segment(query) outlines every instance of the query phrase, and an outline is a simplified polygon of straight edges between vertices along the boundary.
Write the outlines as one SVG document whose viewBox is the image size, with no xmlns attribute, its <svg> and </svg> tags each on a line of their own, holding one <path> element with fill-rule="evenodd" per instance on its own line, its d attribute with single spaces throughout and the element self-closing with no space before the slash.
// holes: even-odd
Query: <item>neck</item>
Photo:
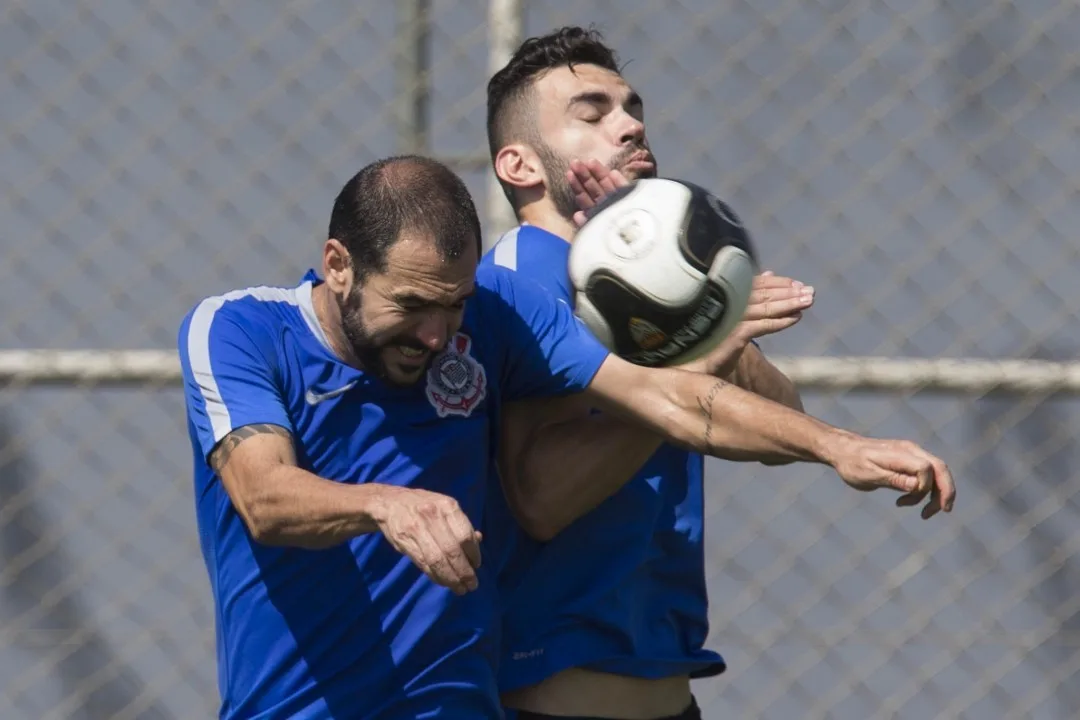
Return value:
<svg viewBox="0 0 1080 720">
<path fill-rule="evenodd" d="M 519 221 L 542 229 L 560 237 L 568 242 L 572 242 L 577 230 L 573 221 L 564 217 L 552 205 L 539 201 L 522 206 L 517 215 Z"/>
<path fill-rule="evenodd" d="M 334 353 L 344 362 L 362 370 L 359 361 L 346 338 L 343 330 L 340 312 L 337 303 L 332 302 L 327 284 L 323 283 L 316 286 L 312 291 L 312 304 L 317 319 Z"/>
</svg>

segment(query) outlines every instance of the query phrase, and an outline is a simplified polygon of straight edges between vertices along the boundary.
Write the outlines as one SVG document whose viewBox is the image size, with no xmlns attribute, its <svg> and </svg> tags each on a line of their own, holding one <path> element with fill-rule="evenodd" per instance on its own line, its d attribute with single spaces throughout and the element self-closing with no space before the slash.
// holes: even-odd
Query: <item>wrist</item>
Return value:
<svg viewBox="0 0 1080 720">
<path fill-rule="evenodd" d="M 827 465 L 835 469 L 849 453 L 852 442 L 856 436 L 850 432 L 821 423 L 822 429 L 812 444 L 812 452 L 817 462 Z"/>
<path fill-rule="evenodd" d="M 353 486 L 357 493 L 357 503 L 354 509 L 355 514 L 380 528 L 390 516 L 390 509 L 394 499 L 404 489 L 395 486 L 378 483 L 366 483 Z"/>
<path fill-rule="evenodd" d="M 701 357 L 675 366 L 676 369 L 691 372 L 705 374 L 710 374 L 708 364 L 705 358 Z"/>
<path fill-rule="evenodd" d="M 705 372 L 710 375 L 731 381 L 736 385 L 735 380 L 745 351 L 748 345 L 748 341 L 739 337 L 731 336 L 725 342 L 729 346 L 712 363 L 708 363 Z"/>
</svg>

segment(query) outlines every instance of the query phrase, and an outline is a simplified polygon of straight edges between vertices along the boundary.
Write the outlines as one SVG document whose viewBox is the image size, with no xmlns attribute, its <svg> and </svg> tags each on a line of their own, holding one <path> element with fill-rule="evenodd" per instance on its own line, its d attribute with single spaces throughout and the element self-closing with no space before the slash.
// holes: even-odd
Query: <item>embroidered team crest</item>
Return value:
<svg viewBox="0 0 1080 720">
<path fill-rule="evenodd" d="M 458 333 L 451 340 L 444 351 L 435 358 L 427 374 L 426 394 L 439 416 L 457 415 L 468 417 L 486 395 L 486 376 L 483 366 L 470 355 L 471 340 L 466 334 Z"/>
</svg>

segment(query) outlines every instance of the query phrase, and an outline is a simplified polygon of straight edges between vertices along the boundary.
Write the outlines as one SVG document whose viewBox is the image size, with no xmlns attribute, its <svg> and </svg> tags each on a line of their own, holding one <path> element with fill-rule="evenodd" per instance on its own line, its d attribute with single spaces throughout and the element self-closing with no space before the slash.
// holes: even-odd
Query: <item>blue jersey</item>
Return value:
<svg viewBox="0 0 1080 720">
<path fill-rule="evenodd" d="M 504 612 L 500 691 L 507 691 L 533 684 L 574 666 L 647 679 L 687 674 L 697 677 L 720 674 L 725 668 L 721 655 L 703 648 L 708 632 L 707 605 L 703 539 L 703 456 L 664 444 L 621 490 L 545 544 L 530 540 L 514 521 L 501 494 L 492 494 L 488 525 L 511 549 L 500 561 L 500 588 Z M 524 225 L 507 233 L 482 259 L 481 266 L 504 266 L 539 282 L 560 301 L 572 307 L 574 300 L 567 267 L 570 243 L 537 227 Z"/>
<path fill-rule="evenodd" d="M 247 424 L 270 423 L 291 431 L 300 467 L 340 483 L 379 482 L 434 491 L 455 497 L 476 528 L 482 527 L 499 407 L 502 400 L 578 391 L 586 387 L 608 354 L 572 315 L 537 286 L 506 271 L 479 270 L 476 296 L 468 301 L 461 330 L 435 360 L 425 380 L 413 387 L 393 387 L 337 359 L 316 318 L 310 297 L 319 280 L 311 271 L 296 288 L 256 287 L 202 300 L 186 317 L 178 334 L 190 437 L 193 449 L 197 525 L 215 604 L 221 718 L 376 718 L 389 720 L 440 717 L 500 718 L 494 668 L 497 662 L 496 583 L 488 562 L 479 568 L 479 589 L 460 597 L 432 582 L 378 533 L 365 534 L 326 551 L 262 545 L 255 543 L 206 458 L 226 434 Z"/>
</svg>

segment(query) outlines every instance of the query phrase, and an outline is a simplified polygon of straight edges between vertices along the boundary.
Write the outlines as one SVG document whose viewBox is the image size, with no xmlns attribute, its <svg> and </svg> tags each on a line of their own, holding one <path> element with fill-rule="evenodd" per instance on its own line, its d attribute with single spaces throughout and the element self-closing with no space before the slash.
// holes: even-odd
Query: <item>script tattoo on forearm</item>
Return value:
<svg viewBox="0 0 1080 720">
<path fill-rule="evenodd" d="M 716 380 L 704 397 L 699 396 L 697 399 L 698 404 L 706 423 L 704 437 L 708 447 L 712 448 L 713 410 L 713 404 L 716 396 L 722 388 L 729 384 L 723 380 Z"/>
<path fill-rule="evenodd" d="M 247 438 L 261 434 L 273 434 L 289 438 L 289 432 L 284 428 L 278 425 L 262 423 L 243 426 L 233 431 L 225 437 L 211 455 L 210 462 L 213 469 L 219 472 L 226 464 L 233 451 Z"/>
</svg>

